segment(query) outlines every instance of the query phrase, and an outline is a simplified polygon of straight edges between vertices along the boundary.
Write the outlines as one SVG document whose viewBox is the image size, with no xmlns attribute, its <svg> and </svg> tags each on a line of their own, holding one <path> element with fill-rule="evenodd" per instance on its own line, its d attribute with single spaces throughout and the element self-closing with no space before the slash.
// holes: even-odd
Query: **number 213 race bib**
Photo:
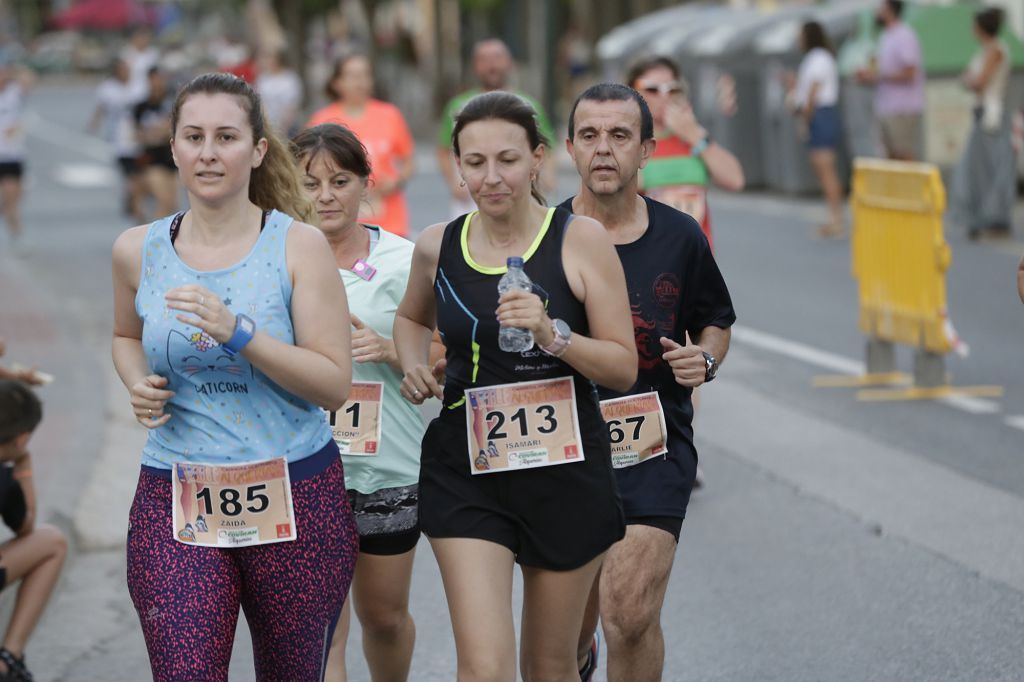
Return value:
<svg viewBox="0 0 1024 682">
<path fill-rule="evenodd" d="M 555 379 L 491 386 L 465 390 L 470 469 L 473 474 L 493 473 L 506 470 L 542 467 L 584 461 L 579 428 L 574 387 L 572 378 Z"/>
</svg>

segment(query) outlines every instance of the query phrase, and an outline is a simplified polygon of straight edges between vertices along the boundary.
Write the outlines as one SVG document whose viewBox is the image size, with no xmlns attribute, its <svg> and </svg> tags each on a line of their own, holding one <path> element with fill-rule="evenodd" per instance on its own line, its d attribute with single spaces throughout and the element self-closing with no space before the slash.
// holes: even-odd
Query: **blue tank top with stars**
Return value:
<svg viewBox="0 0 1024 682">
<path fill-rule="evenodd" d="M 166 424 L 150 431 L 143 453 L 143 465 L 167 469 L 176 461 L 230 464 L 284 456 L 290 463 L 308 456 L 325 446 L 332 436 L 322 411 L 315 405 L 282 389 L 240 355 L 231 356 L 203 331 L 178 321 L 163 299 L 169 289 L 195 283 L 217 294 L 232 312 L 245 314 L 255 321 L 257 329 L 285 343 L 295 343 L 290 313 L 292 287 L 286 264 L 286 235 L 294 219 L 274 210 L 268 215 L 256 244 L 243 260 L 225 269 L 205 272 L 188 267 L 179 257 L 170 240 L 174 215 L 152 223 L 144 243 L 139 288 L 135 299 L 136 311 L 143 323 L 142 343 L 152 372 L 168 378 L 168 388 L 176 393 L 164 408 L 173 416 Z"/>
</svg>

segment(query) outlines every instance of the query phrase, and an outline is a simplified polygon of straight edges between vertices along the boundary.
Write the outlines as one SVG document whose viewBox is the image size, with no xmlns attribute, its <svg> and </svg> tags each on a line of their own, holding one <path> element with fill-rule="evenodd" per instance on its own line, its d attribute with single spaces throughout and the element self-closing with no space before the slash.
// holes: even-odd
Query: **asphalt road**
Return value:
<svg viewBox="0 0 1024 682">
<path fill-rule="evenodd" d="M 754 194 L 712 196 L 718 256 L 740 315 L 736 338 L 718 381 L 705 389 L 696 428 L 708 486 L 693 497 L 663 615 L 667 645 L 665 680 L 1016 680 L 1024 667 L 1024 538 L 1024 418 L 1024 366 L 1011 339 L 1023 337 L 1024 314 L 1014 288 L 1014 268 L 1024 244 L 968 244 L 958 233 L 948 235 L 955 255 L 948 279 L 951 318 L 971 347 L 970 357 L 949 360 L 955 384 L 1005 386 L 1002 398 L 878 403 L 857 401 L 855 389 L 813 388 L 816 375 L 855 371 L 863 355 L 847 242 L 818 242 L 807 236 L 824 214 L 816 202 Z M 79 541 L 58 595 L 27 650 L 39 680 L 142 680 L 149 674 L 140 633 L 124 584 L 123 531 L 137 466 L 140 430 L 131 425 L 123 392 L 110 378 L 110 243 L 126 225 L 119 215 L 119 189 L 103 147 L 81 133 L 92 108 L 90 86 L 43 84 L 29 100 L 33 112 L 25 213 L 32 255 L 14 262 L 0 240 L 0 333 L 8 338 L 10 357 L 43 366 L 59 380 L 43 391 L 48 416 L 34 443 L 45 517 L 74 532 Z M 412 610 L 419 630 L 412 680 L 453 680 L 454 649 L 436 565 L 424 541 L 415 568 Z M 426 144 L 408 196 L 416 226 L 446 219 L 447 201 Z M 251 655 L 241 628 L 231 679 L 252 680 Z M 354 634 L 349 654 L 352 680 L 369 680 Z M 559 199 L 573 191 L 574 175 L 561 172 Z M 901 369 L 910 370 L 910 352 L 899 353 Z"/>
</svg>

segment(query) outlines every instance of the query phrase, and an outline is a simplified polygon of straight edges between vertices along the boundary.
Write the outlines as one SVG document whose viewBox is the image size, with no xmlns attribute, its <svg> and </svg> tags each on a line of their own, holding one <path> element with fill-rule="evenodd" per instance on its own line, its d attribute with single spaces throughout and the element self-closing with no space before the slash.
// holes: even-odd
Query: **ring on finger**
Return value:
<svg viewBox="0 0 1024 682">
<path fill-rule="evenodd" d="M 201 295 L 200 297 L 199 304 L 200 306 L 204 306 L 205 304 L 205 296 Z"/>
<path fill-rule="evenodd" d="M 412 393 L 415 398 L 420 398 L 422 394 L 417 390 L 414 389 Z"/>
<path fill-rule="evenodd" d="M 154 410 L 152 408 L 148 408 L 148 414 L 149 418 L 152 418 L 154 414 Z"/>
</svg>

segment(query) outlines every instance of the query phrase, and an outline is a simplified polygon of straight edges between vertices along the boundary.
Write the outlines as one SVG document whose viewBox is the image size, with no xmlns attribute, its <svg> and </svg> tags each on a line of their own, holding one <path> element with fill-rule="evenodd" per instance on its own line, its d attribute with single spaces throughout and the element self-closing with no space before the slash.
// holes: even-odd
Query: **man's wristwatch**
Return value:
<svg viewBox="0 0 1024 682">
<path fill-rule="evenodd" d="M 705 377 L 704 382 L 707 383 L 712 381 L 716 376 L 718 368 L 718 361 L 710 354 L 704 351 L 703 354 L 706 365 Z"/>
<path fill-rule="evenodd" d="M 571 330 L 568 324 L 564 321 L 560 319 L 552 319 L 552 330 L 554 337 L 552 343 L 545 347 L 539 349 L 546 354 L 555 357 L 561 357 L 566 351 L 571 344 Z"/>
<path fill-rule="evenodd" d="M 231 356 L 235 355 L 239 352 L 252 340 L 256 329 L 254 321 L 250 318 L 241 314 L 237 314 L 234 332 L 230 339 L 222 345 L 223 350 Z"/>
</svg>

